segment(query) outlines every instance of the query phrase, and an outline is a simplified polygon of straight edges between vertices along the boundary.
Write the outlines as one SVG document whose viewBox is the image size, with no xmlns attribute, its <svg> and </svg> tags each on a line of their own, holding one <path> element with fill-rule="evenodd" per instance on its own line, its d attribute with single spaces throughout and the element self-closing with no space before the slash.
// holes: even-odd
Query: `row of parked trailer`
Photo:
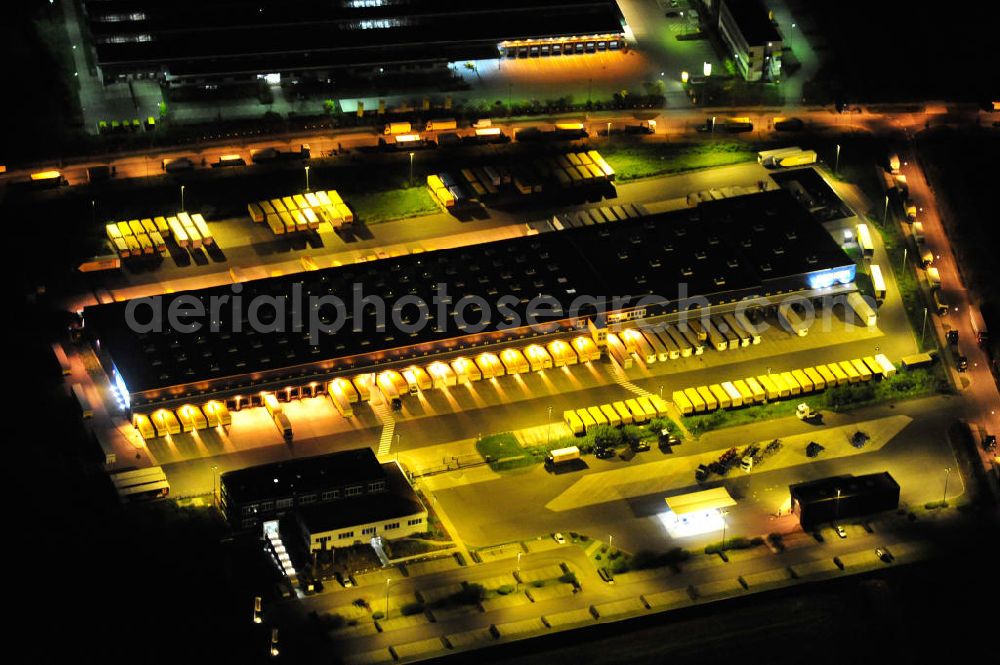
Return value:
<svg viewBox="0 0 1000 665">
<path fill-rule="evenodd" d="M 461 357 L 448 361 L 435 361 L 426 366 L 415 365 L 402 370 L 386 370 L 379 373 L 367 373 L 348 378 L 338 377 L 327 383 L 326 388 L 328 396 L 343 417 L 352 417 L 355 403 L 370 401 L 374 392 L 378 391 L 390 404 L 398 405 L 398 400 L 408 394 L 416 396 L 419 392 L 456 386 L 460 384 L 563 367 L 599 360 L 601 353 L 595 342 L 589 337 L 581 335 L 570 340 L 558 339 L 544 344 L 532 344 L 523 348 L 508 348 L 495 352 L 483 352 L 474 357 Z"/>
<path fill-rule="evenodd" d="M 159 437 L 221 426 L 230 426 L 232 421 L 231 414 L 224 402 L 213 400 L 200 406 L 185 404 L 175 410 L 160 409 L 148 415 L 139 413 L 133 415 L 133 425 L 144 440 L 148 441 Z"/>
<path fill-rule="evenodd" d="M 615 171 L 596 149 L 584 152 L 573 152 L 539 158 L 530 163 L 512 170 L 504 167 L 489 166 L 460 169 L 460 179 L 447 172 L 432 174 L 427 177 L 427 185 L 433 197 L 446 208 L 499 194 L 502 187 L 510 185 L 523 195 L 543 192 L 546 183 L 554 183 L 563 188 L 591 185 L 597 182 L 606 182 L 615 180 Z"/>
<path fill-rule="evenodd" d="M 266 223 L 274 235 L 280 235 L 305 232 L 319 229 L 322 223 L 327 223 L 334 232 L 343 225 L 354 221 L 354 214 L 344 202 L 336 190 L 315 191 L 249 203 L 247 207 L 251 219 L 256 223 Z"/>
<path fill-rule="evenodd" d="M 106 224 L 106 235 L 120 258 L 127 258 L 166 252 L 166 238 L 172 238 L 179 247 L 195 249 L 214 244 L 214 237 L 203 216 L 199 213 L 191 214 L 180 212 L 175 216 L 160 216 Z"/>
<path fill-rule="evenodd" d="M 760 344 L 762 337 L 756 328 L 741 312 L 735 312 L 696 318 L 676 324 L 658 324 L 652 327 L 639 329 L 625 329 L 607 335 L 609 354 L 624 369 L 632 368 L 636 359 L 646 365 L 703 354 L 706 346 L 722 351 Z"/>
<path fill-rule="evenodd" d="M 666 401 L 655 395 L 650 395 L 594 406 L 572 410 L 566 410 L 563 415 L 564 421 L 574 435 L 581 436 L 590 428 L 602 425 L 618 426 L 645 423 L 656 417 L 668 417 L 668 405 Z"/>
<path fill-rule="evenodd" d="M 672 399 L 682 415 L 688 415 L 763 403 L 824 390 L 828 387 L 870 381 L 876 376 L 886 378 L 893 376 L 896 372 L 896 368 L 883 353 L 878 355 L 787 371 L 770 373 L 722 383 L 682 389 L 673 392 Z"/>
</svg>

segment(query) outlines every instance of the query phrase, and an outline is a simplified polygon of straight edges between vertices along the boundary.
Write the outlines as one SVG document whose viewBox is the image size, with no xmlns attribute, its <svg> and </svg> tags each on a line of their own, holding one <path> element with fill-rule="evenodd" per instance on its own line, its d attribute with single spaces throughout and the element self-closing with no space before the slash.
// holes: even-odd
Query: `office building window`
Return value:
<svg viewBox="0 0 1000 665">
<path fill-rule="evenodd" d="M 303 505 L 315 503 L 317 498 L 315 494 L 306 494 L 308 495 L 303 495 L 299 497 L 298 501 L 300 505 Z"/>
<path fill-rule="evenodd" d="M 418 525 L 423 523 L 423 518 L 414 518 L 416 519 L 411 519 L 407 521 L 408 526 L 413 526 Z"/>
<path fill-rule="evenodd" d="M 384 525 L 384 529 L 385 531 L 394 530 L 399 528 L 400 524 L 399 522 L 395 522 L 393 523 L 389 523 Z"/>
<path fill-rule="evenodd" d="M 386 486 L 385 481 L 377 481 L 368 484 L 368 491 L 371 493 L 381 492 L 385 490 Z"/>
<path fill-rule="evenodd" d="M 274 501 L 262 501 L 260 504 L 260 510 L 264 512 L 274 510 Z"/>
<path fill-rule="evenodd" d="M 339 490 L 330 490 L 322 492 L 322 501 L 330 501 L 339 498 Z"/>
<path fill-rule="evenodd" d="M 345 489 L 345 496 L 351 497 L 361 495 L 363 490 L 363 486 L 359 485 L 350 486 Z"/>
<path fill-rule="evenodd" d="M 376 527 L 367 527 L 363 529 L 362 530 L 362 535 L 374 535 L 376 531 Z"/>
<path fill-rule="evenodd" d="M 354 537 L 354 533 L 355 532 L 352 531 L 348 532 L 343 532 L 338 535 L 338 539 L 342 540 L 347 539 L 353 538 Z"/>
<path fill-rule="evenodd" d="M 289 497 L 288 498 L 284 498 L 276 500 L 276 505 L 277 509 L 285 509 L 290 508 L 293 504 L 293 498 Z"/>
</svg>

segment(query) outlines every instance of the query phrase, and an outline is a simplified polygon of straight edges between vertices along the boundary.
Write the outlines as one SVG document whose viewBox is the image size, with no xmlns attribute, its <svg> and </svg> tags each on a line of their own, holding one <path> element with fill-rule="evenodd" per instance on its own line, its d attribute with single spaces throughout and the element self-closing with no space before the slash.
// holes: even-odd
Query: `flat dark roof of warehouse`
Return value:
<svg viewBox="0 0 1000 665">
<path fill-rule="evenodd" d="M 492 307 L 485 333 L 512 327 L 511 317 L 501 318 L 497 302 L 508 294 L 519 300 L 508 308 L 525 323 L 529 301 L 540 295 L 551 296 L 560 304 L 534 320 L 543 324 L 596 313 L 589 307 L 571 313 L 570 307 L 579 296 L 606 297 L 611 311 L 668 304 L 675 310 L 679 299 L 703 296 L 714 304 L 755 296 L 808 289 L 807 274 L 854 265 L 834 240 L 786 191 L 774 191 L 704 203 L 694 208 L 616 222 L 259 280 L 242 283 L 241 332 L 234 332 L 231 304 L 221 308 L 219 332 L 178 332 L 165 325 L 162 332 L 136 333 L 126 324 L 127 301 L 86 308 L 86 325 L 110 356 L 131 393 L 361 356 L 385 361 L 393 350 L 417 345 L 421 351 L 440 351 L 456 347 L 459 339 L 478 331 L 458 328 L 453 307 L 447 307 L 440 322 L 434 301 L 436 284 L 445 284 L 454 304 L 464 296 L 480 297 Z M 336 295 L 346 303 L 346 316 L 339 332 L 318 335 L 318 346 L 311 346 L 308 331 L 294 332 L 291 307 L 286 307 L 282 332 L 254 332 L 247 323 L 247 305 L 256 295 L 286 297 L 301 287 L 302 297 Z M 375 307 L 365 305 L 356 321 L 351 290 L 360 286 L 362 295 L 378 295 L 386 300 L 386 328 L 378 332 Z M 427 321 L 418 332 L 408 332 L 393 324 L 391 303 L 405 294 L 417 296 L 430 307 L 422 315 L 414 305 L 397 310 L 401 323 L 413 325 L 422 317 Z M 160 296 L 163 310 L 180 296 L 195 296 L 210 311 L 210 299 L 233 295 L 233 284 Z M 473 326 L 480 320 L 473 307 L 465 310 L 466 321 Z M 273 307 L 260 310 L 264 324 L 275 319 Z M 135 319 L 146 322 L 150 310 L 140 307 Z M 328 323 L 333 318 L 333 307 L 321 311 Z M 611 307 L 612 297 L 621 298 L 621 306 Z M 637 302 L 651 295 L 656 302 Z"/>
<path fill-rule="evenodd" d="M 310 534 L 342 529 L 366 524 L 384 522 L 389 520 L 406 518 L 426 511 L 425 507 L 396 464 L 391 462 L 383 465 L 386 473 L 387 491 L 334 501 L 300 506 L 296 510 L 302 523 Z"/>
<path fill-rule="evenodd" d="M 386 471 L 378 461 L 374 452 L 369 448 L 361 448 L 312 457 L 287 460 L 223 473 L 220 479 L 228 501 L 235 503 L 264 500 L 316 492 L 340 487 L 353 483 L 364 483 L 385 479 Z"/>
<path fill-rule="evenodd" d="M 410 0 L 387 3 L 314 2 L 307 0 L 224 0 L 206 3 L 201 0 L 84 0 L 100 64 L 156 67 L 166 64 L 172 75 L 230 71 L 272 72 L 288 69 L 433 60 L 437 61 L 496 57 L 495 44 L 503 40 L 621 32 L 621 15 L 614 0 L 514 0 L 469 2 L 465 0 Z M 127 37 L 143 35 L 142 42 Z"/>
<path fill-rule="evenodd" d="M 791 495 L 801 504 L 805 505 L 835 498 L 839 489 L 843 500 L 855 496 L 889 492 L 899 494 L 899 485 L 888 471 L 859 476 L 847 475 L 829 477 L 796 484 L 790 486 Z"/>
<path fill-rule="evenodd" d="M 743 36 L 751 46 L 761 45 L 767 42 L 781 41 L 782 37 L 769 17 L 768 8 L 759 0 L 725 0 L 725 5 L 739 27 Z"/>
</svg>

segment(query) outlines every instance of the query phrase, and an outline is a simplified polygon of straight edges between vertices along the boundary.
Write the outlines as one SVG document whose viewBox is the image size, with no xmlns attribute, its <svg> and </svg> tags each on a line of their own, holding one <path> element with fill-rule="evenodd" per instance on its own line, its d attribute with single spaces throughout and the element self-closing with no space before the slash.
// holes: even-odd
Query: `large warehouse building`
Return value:
<svg viewBox="0 0 1000 665">
<path fill-rule="evenodd" d="M 88 307 L 83 315 L 101 362 L 124 399 L 136 412 L 148 413 L 157 408 L 278 390 L 303 391 L 335 376 L 370 372 L 528 339 L 536 341 L 588 331 L 588 322 L 627 320 L 662 317 L 674 321 L 686 310 L 724 311 L 749 298 L 762 299 L 761 308 L 790 294 L 807 298 L 854 290 L 855 265 L 832 238 L 787 192 L 775 191 L 700 204 L 695 208 L 617 222 L 259 280 L 237 285 L 164 295 L 155 301 L 163 311 L 184 301 L 211 315 L 199 331 L 183 332 L 166 325 L 160 330 L 137 330 L 127 323 L 130 310 L 139 323 L 151 321 L 152 305 L 124 302 Z M 330 307 L 296 312 L 295 299 L 342 298 L 343 312 Z M 246 306 L 256 299 L 291 301 L 279 318 L 273 305 L 259 308 L 253 326 Z M 336 333 L 311 334 L 309 320 L 314 318 L 326 325 L 342 324 Z M 379 330 L 378 305 L 362 302 L 358 296 L 379 296 L 384 303 L 384 329 Z M 596 298 L 607 299 L 606 307 L 594 306 Z M 442 284 L 451 300 L 440 301 Z M 233 295 L 241 297 L 243 306 L 234 307 Z"/>
<path fill-rule="evenodd" d="M 614 0 L 506 0 L 502 2 L 451 0 L 226 0 L 209 3 L 193 0 L 83 0 L 98 65 L 106 83 L 136 76 L 162 79 L 170 85 L 220 83 L 251 80 L 261 77 L 297 79 L 306 74 L 321 80 L 346 69 L 359 74 L 374 74 L 384 70 L 412 70 L 471 60 L 498 58 L 510 41 L 525 46 L 524 55 L 542 55 L 542 44 L 572 44 L 572 49 L 560 48 L 559 53 L 582 54 L 621 47 L 624 32 L 622 16 Z M 540 48 L 530 49 L 535 40 Z"/>
</svg>

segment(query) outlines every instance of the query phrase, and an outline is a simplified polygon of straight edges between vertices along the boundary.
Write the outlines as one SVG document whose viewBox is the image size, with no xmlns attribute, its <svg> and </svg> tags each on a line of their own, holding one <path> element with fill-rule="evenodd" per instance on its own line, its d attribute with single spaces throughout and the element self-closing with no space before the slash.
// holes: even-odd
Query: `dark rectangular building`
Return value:
<svg viewBox="0 0 1000 665">
<path fill-rule="evenodd" d="M 807 529 L 819 524 L 860 517 L 874 513 L 896 509 L 899 505 L 900 487 L 887 471 L 863 476 L 843 475 L 805 482 L 790 486 L 792 511 L 799 516 L 801 525 Z"/>
<path fill-rule="evenodd" d="M 221 506 L 231 526 L 237 530 L 253 528 L 268 520 L 276 520 L 295 509 L 316 505 L 332 505 L 359 497 L 381 497 L 387 492 L 387 473 L 370 448 L 361 448 L 314 457 L 295 459 L 223 473 L 220 478 L 220 494 Z"/>
<path fill-rule="evenodd" d="M 294 81 L 308 75 L 322 81 L 343 70 L 371 76 L 385 70 L 417 70 L 457 62 L 498 57 L 500 44 L 507 41 L 602 35 L 622 36 L 623 18 L 614 0 L 346 0 L 220 0 L 206 3 L 199 0 L 84 0 L 85 15 L 99 67 L 106 83 L 134 76 L 159 78 L 171 85 L 217 83 L 250 80 L 270 74 Z"/>
</svg>

